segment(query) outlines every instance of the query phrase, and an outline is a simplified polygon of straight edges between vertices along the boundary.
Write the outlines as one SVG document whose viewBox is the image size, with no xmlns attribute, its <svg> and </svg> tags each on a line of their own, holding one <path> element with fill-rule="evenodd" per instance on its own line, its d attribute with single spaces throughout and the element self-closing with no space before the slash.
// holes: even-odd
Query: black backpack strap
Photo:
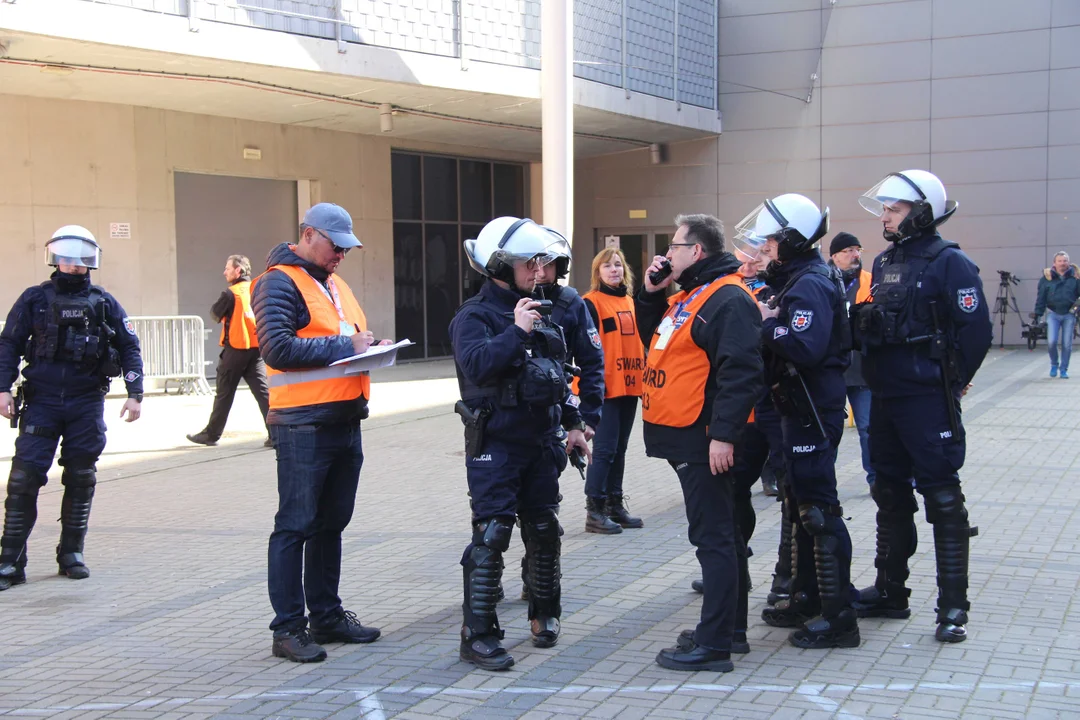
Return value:
<svg viewBox="0 0 1080 720">
<path fill-rule="evenodd" d="M 562 325 L 562 320 L 568 311 L 571 305 L 579 295 L 575 288 L 568 286 L 562 286 L 560 289 L 552 311 L 552 322 L 557 325 Z"/>
</svg>

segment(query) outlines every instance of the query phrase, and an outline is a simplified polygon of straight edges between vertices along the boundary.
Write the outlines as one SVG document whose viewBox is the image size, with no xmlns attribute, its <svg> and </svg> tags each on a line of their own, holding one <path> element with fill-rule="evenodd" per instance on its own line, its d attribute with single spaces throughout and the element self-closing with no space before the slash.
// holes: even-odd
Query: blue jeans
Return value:
<svg viewBox="0 0 1080 720">
<path fill-rule="evenodd" d="M 275 616 L 270 628 L 278 634 L 306 627 L 305 600 L 313 626 L 332 624 L 342 605 L 338 592 L 341 564 L 341 537 L 352 516 L 363 458 L 360 424 L 329 425 L 270 425 L 270 431 L 277 458 L 279 507 L 269 541 L 268 558 L 268 589 Z"/>
<path fill-rule="evenodd" d="M 1060 337 L 1061 347 L 1060 368 L 1063 372 L 1068 370 L 1071 353 L 1074 329 L 1076 318 L 1072 313 L 1059 314 L 1048 310 L 1047 317 L 1049 354 L 1052 366 L 1059 366 L 1058 347 Z"/>
<path fill-rule="evenodd" d="M 871 485 L 875 482 L 876 474 L 870 461 L 870 422 L 871 392 L 867 386 L 849 386 L 846 391 L 851 407 L 856 427 L 860 438 L 862 466 L 866 475 L 867 484 Z"/>
<path fill-rule="evenodd" d="M 603 404 L 601 418 L 593 440 L 593 457 L 587 471 L 585 495 L 595 498 L 605 498 L 611 495 L 622 495 L 625 463 L 625 456 L 637 409 L 638 400 L 637 396 L 624 396 L 606 399 Z"/>
</svg>

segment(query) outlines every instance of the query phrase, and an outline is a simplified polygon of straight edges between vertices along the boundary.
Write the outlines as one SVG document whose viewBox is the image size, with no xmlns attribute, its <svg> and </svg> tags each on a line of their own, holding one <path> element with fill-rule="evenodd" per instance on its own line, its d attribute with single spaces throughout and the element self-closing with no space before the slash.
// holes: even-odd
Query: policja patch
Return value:
<svg viewBox="0 0 1080 720">
<path fill-rule="evenodd" d="M 957 291 L 958 301 L 958 305 L 961 310 L 966 313 L 972 313 L 978 308 L 979 302 L 976 288 L 972 287 L 971 288 L 961 289 Z"/>
<path fill-rule="evenodd" d="M 813 310 L 796 310 L 793 315 L 790 324 L 792 330 L 796 332 L 802 332 L 806 330 L 811 326 L 813 313 Z"/>
<path fill-rule="evenodd" d="M 123 324 L 125 329 L 130 335 L 135 336 L 136 332 L 135 327 L 132 321 L 127 316 L 123 320 Z"/>
</svg>

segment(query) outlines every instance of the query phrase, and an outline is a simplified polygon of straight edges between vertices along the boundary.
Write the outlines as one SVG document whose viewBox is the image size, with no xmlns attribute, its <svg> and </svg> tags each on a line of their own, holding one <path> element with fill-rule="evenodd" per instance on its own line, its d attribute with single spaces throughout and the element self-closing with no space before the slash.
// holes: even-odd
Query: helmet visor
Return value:
<svg viewBox="0 0 1080 720">
<path fill-rule="evenodd" d="M 100 249 L 98 245 L 88 238 L 74 237 L 61 237 L 50 240 L 46 247 L 46 264 L 52 266 L 58 266 L 62 263 L 68 265 L 81 266 L 90 269 L 97 269 L 100 264 Z"/>
<path fill-rule="evenodd" d="M 782 226 L 763 202 L 735 225 L 735 233 L 732 243 L 734 255 L 742 262 L 753 262 L 758 259 L 767 240 L 781 230 Z"/>
<path fill-rule="evenodd" d="M 858 200 L 859 204 L 866 210 L 877 217 L 881 217 L 886 206 L 891 206 L 900 201 L 911 203 L 916 202 L 920 199 L 911 185 L 902 178 L 895 175 L 889 175 L 865 192 Z"/>
</svg>

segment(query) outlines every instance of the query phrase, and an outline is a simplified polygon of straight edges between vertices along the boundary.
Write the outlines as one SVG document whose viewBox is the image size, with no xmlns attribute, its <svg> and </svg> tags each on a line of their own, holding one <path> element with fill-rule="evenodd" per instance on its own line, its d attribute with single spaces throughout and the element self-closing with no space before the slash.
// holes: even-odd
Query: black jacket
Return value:
<svg viewBox="0 0 1080 720">
<path fill-rule="evenodd" d="M 1035 307 L 1035 314 L 1041 316 L 1046 309 L 1058 314 L 1070 313 L 1080 297 L 1080 269 L 1075 265 L 1070 265 L 1063 275 L 1059 275 L 1053 267 L 1045 269 L 1039 280 L 1037 291 L 1037 299 Z"/>
<path fill-rule="evenodd" d="M 857 295 L 860 289 L 860 285 L 863 269 L 861 264 L 847 271 L 841 271 L 842 280 L 846 295 L 847 308 L 850 316 L 851 308 L 855 308 Z M 862 372 L 862 356 L 860 351 L 852 350 L 850 358 L 850 363 L 844 374 L 845 383 L 847 387 L 866 387 L 866 382 Z M 834 263 L 830 260 L 827 265 L 835 267 Z"/>
<path fill-rule="evenodd" d="M 552 321 L 563 329 L 568 351 L 568 359 L 580 368 L 579 383 L 580 414 L 585 423 L 595 429 L 599 424 L 605 395 L 604 382 L 604 358 L 599 335 L 591 318 L 585 301 L 574 288 L 555 284 L 548 286 L 537 286 L 537 294 L 554 302 Z"/>
<path fill-rule="evenodd" d="M 647 455 L 675 461 L 707 462 L 710 439 L 731 443 L 738 443 L 752 408 L 764 391 L 763 366 L 759 348 L 761 333 L 761 315 L 756 303 L 742 288 L 727 285 L 717 290 L 705 303 L 691 327 L 691 339 L 708 355 L 714 380 L 706 385 L 704 404 L 699 418 L 690 427 L 676 428 L 644 423 L 644 437 Z M 682 273 L 679 284 L 682 290 L 691 291 L 720 277 L 738 272 L 740 263 L 732 254 L 723 253 L 701 259 Z M 635 299 L 635 306 L 639 333 L 647 348 L 669 305 L 665 292 L 649 293 L 643 286 Z"/>
<path fill-rule="evenodd" d="M 324 367 L 355 354 L 351 340 L 348 336 L 334 335 L 317 338 L 298 338 L 297 331 L 309 324 L 311 319 L 301 293 L 292 280 L 284 272 L 268 271 L 253 284 L 252 307 L 256 317 L 256 328 L 262 359 L 272 368 L 283 371 Z M 367 417 L 367 399 L 361 396 L 355 400 L 281 409 L 271 409 L 266 424 L 279 425 L 305 425 L 355 422 Z M 271 250 L 267 262 L 267 268 L 277 265 L 302 266 L 318 283 L 325 284 L 328 274 L 325 270 L 306 262 L 292 251 L 286 242 Z"/>
</svg>

